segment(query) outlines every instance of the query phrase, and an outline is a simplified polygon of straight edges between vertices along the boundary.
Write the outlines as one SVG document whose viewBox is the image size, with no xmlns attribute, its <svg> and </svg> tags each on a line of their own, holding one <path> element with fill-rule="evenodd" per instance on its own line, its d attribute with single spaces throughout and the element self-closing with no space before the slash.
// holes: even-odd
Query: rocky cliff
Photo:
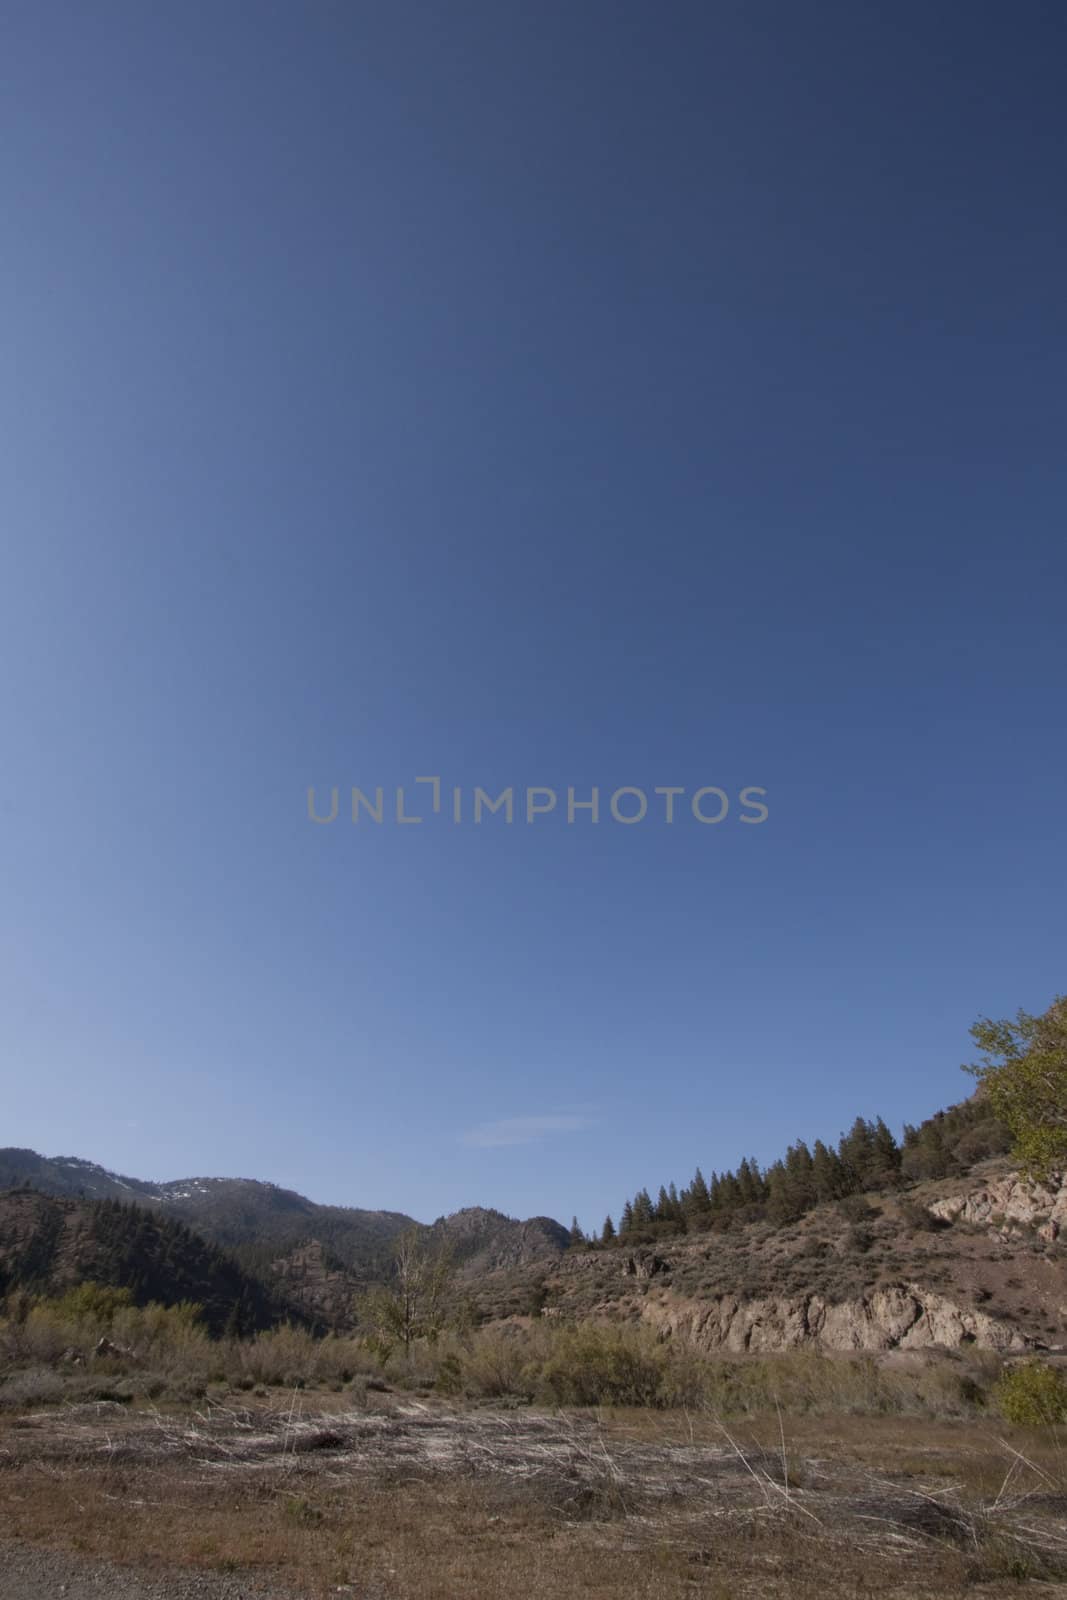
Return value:
<svg viewBox="0 0 1067 1600">
<path fill-rule="evenodd" d="M 662 1333 L 684 1336 L 704 1350 L 778 1352 L 814 1344 L 833 1351 L 881 1352 L 898 1349 L 955 1348 L 967 1345 L 1004 1352 L 1023 1352 L 1034 1344 L 1022 1332 L 986 1313 L 960 1305 L 921 1285 L 914 1283 L 877 1289 L 868 1295 L 834 1304 L 817 1295 L 740 1301 L 727 1295 L 702 1304 L 671 1299 L 644 1304 L 641 1318 Z"/>
<path fill-rule="evenodd" d="M 714 1233 L 663 1239 L 653 1247 L 569 1253 L 545 1280 L 541 1314 L 561 1318 L 588 1316 L 639 1321 L 668 1336 L 686 1337 L 705 1350 L 771 1352 L 816 1345 L 828 1350 L 878 1352 L 971 1346 L 1006 1353 L 1062 1349 L 1067 1341 L 1067 1239 L 1067 1183 L 1037 1185 L 994 1161 L 967 1178 L 927 1183 L 870 1197 L 857 1214 L 855 1206 L 824 1206 L 785 1229 L 758 1222 Z"/>
</svg>

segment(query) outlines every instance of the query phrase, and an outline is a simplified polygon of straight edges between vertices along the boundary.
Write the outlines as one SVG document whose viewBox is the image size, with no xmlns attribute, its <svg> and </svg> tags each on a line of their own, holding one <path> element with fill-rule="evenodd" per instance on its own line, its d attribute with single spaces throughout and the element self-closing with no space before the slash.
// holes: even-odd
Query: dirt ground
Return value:
<svg viewBox="0 0 1067 1600">
<path fill-rule="evenodd" d="M 946 1596 L 1067 1595 L 1067 1461 L 1060 1438 L 990 1423 L 924 1421 L 900 1417 L 766 1418 L 734 1426 L 709 1416 L 659 1412 L 555 1413 L 374 1396 L 356 1410 L 346 1397 L 303 1393 L 183 1411 L 101 1402 L 30 1411 L 0 1424 L 0 1600 L 109 1596 L 109 1600 L 288 1600 L 345 1594 L 369 1600 L 584 1596 L 668 1600 L 683 1596 L 826 1600 L 826 1594 L 923 1600 Z"/>
</svg>

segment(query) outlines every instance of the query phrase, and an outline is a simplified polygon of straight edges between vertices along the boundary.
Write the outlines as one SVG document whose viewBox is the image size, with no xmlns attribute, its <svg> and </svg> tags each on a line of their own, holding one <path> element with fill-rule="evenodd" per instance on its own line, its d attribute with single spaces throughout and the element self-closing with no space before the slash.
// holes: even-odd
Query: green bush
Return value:
<svg viewBox="0 0 1067 1600">
<path fill-rule="evenodd" d="M 84 1321 L 110 1328 L 116 1314 L 133 1306 L 133 1292 L 127 1288 L 118 1288 L 86 1282 L 68 1291 L 50 1302 L 51 1308 L 58 1318 L 74 1321 Z"/>
<path fill-rule="evenodd" d="M 1062 1373 L 1042 1363 L 1034 1361 L 1014 1368 L 1004 1373 L 996 1385 L 994 1393 L 997 1404 L 1005 1419 L 1012 1423 L 1026 1426 L 1055 1424 L 1067 1421 L 1067 1382 Z"/>
<path fill-rule="evenodd" d="M 664 1404 L 665 1351 L 652 1340 L 607 1327 L 585 1325 L 566 1330 L 540 1372 L 540 1385 L 554 1402 L 561 1405 L 612 1405 L 642 1406 Z"/>
<path fill-rule="evenodd" d="M 443 1392 L 463 1392 L 476 1397 L 489 1399 L 513 1396 L 528 1399 L 532 1397 L 532 1375 L 552 1335 L 547 1330 L 536 1328 L 524 1334 L 518 1334 L 513 1330 L 486 1329 L 468 1337 L 459 1344 L 442 1348 L 437 1354 L 438 1382 Z"/>
</svg>

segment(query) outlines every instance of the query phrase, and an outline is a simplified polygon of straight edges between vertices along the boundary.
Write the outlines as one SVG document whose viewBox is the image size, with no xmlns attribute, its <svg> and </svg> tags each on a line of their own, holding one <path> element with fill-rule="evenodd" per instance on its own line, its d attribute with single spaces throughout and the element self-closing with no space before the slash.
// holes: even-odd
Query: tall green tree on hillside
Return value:
<svg viewBox="0 0 1067 1600">
<path fill-rule="evenodd" d="M 848 1191 L 848 1181 L 840 1157 L 821 1140 L 816 1138 L 813 1146 L 811 1176 L 816 1202 L 823 1204 L 842 1198 Z"/>
<path fill-rule="evenodd" d="M 681 1203 L 689 1230 L 695 1232 L 707 1226 L 710 1214 L 709 1188 L 699 1166 L 691 1183 L 683 1193 Z"/>
<path fill-rule="evenodd" d="M 741 1203 L 747 1206 L 758 1204 L 764 1197 L 762 1174 L 756 1161 L 743 1158 L 739 1166 L 737 1174 Z"/>
<path fill-rule="evenodd" d="M 970 1030 L 983 1060 L 964 1068 L 975 1076 L 988 1095 L 994 1113 L 1008 1127 L 1014 1139 L 1013 1153 L 1027 1171 L 1039 1178 L 1067 1167 L 1067 995 L 1060 995 L 1041 1016 L 1019 1011 L 1014 1019 L 996 1021 L 981 1017 Z"/>
</svg>

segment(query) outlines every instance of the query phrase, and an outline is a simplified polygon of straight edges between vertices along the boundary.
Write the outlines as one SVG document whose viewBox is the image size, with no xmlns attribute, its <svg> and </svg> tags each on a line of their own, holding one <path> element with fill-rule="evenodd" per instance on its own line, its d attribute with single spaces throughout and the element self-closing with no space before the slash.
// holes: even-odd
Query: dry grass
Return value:
<svg viewBox="0 0 1067 1600">
<path fill-rule="evenodd" d="M 353 1409 L 349 1397 L 293 1391 L 284 1400 L 166 1409 L 110 1403 L 51 1407 L 0 1424 L 0 1516 L 12 1535 L 123 1561 L 269 1573 L 311 1597 L 344 1591 L 398 1600 L 517 1596 L 789 1596 L 809 1600 L 833 1595 L 938 1596 L 1013 1592 L 1034 1578 L 1056 1586 L 1067 1569 L 1067 1475 L 1057 1437 L 962 1423 L 846 1418 L 790 1421 L 773 1414 L 739 1427 L 702 1413 L 509 1411 L 371 1395 L 368 1405 Z"/>
<path fill-rule="evenodd" d="M 791 1415 L 843 1413 L 972 1416 L 986 1408 L 1001 1370 L 999 1357 L 975 1350 L 928 1356 L 914 1353 L 895 1362 L 862 1355 L 828 1354 L 815 1349 L 742 1356 L 704 1352 L 679 1335 L 668 1339 L 652 1328 L 619 1323 L 545 1319 L 446 1333 L 434 1342 L 418 1341 L 407 1356 L 398 1349 L 386 1363 L 358 1337 L 315 1338 L 305 1330 L 283 1326 L 248 1340 L 210 1340 L 185 1308 L 72 1306 L 67 1300 L 32 1302 L 22 1317 L 0 1317 L 0 1411 L 72 1399 L 147 1399 L 192 1402 L 220 1389 L 354 1389 L 382 1377 L 405 1388 L 449 1396 L 557 1406 L 628 1405 L 712 1410 L 727 1416 L 756 1416 L 777 1405 Z M 107 1294 L 80 1290 L 77 1297 Z"/>
<path fill-rule="evenodd" d="M 347 1592 L 390 1600 L 539 1596 L 713 1597 L 952 1596 L 1017 1593 L 1034 1581 L 1067 1596 L 1067 1471 L 1056 1430 L 1007 1429 L 987 1408 L 1001 1364 L 988 1356 L 831 1357 L 806 1351 L 770 1357 L 718 1358 L 636 1328 L 538 1323 L 449 1335 L 380 1370 L 357 1340 L 320 1339 L 286 1328 L 250 1341 L 208 1341 L 185 1312 L 116 1307 L 81 1294 L 75 1302 L 29 1304 L 0 1324 L 0 1526 L 13 1537 L 143 1566 L 262 1574 L 308 1597 Z M 100 1357 L 92 1352 L 102 1332 L 112 1341 Z"/>
</svg>

